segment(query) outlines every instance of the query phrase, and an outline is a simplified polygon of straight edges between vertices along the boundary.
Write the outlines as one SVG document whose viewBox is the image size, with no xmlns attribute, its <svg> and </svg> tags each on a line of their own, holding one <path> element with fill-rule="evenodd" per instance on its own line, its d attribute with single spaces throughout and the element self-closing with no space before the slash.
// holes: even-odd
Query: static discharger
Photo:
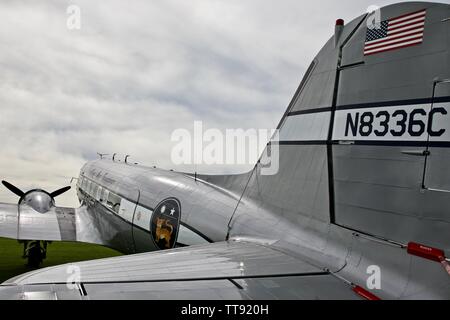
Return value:
<svg viewBox="0 0 450 320">
<path fill-rule="evenodd" d="M 336 273 L 331 272 L 328 268 L 324 268 L 324 271 L 328 272 L 331 275 L 342 281 L 348 285 L 350 286 L 351 290 L 361 297 L 367 300 L 380 300 L 382 299 L 378 297 L 362 287 L 358 285 L 357 285 L 341 276 Z"/>
<path fill-rule="evenodd" d="M 407 248 L 407 252 L 412 255 L 418 256 L 423 258 L 441 263 L 441 264 L 450 276 L 450 265 L 446 258 L 443 250 L 427 246 L 417 243 L 413 242 L 409 242 Z"/>
</svg>

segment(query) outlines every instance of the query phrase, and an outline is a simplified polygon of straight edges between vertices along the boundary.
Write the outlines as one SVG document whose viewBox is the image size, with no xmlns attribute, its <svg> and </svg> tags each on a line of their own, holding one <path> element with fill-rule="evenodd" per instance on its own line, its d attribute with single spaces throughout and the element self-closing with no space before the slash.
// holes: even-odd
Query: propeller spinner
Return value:
<svg viewBox="0 0 450 320">
<path fill-rule="evenodd" d="M 12 184 L 8 182 L 3 180 L 2 183 L 5 187 L 13 193 L 20 197 L 18 204 L 20 205 L 25 204 L 31 207 L 38 212 L 45 213 L 49 211 L 55 204 L 54 198 L 66 192 L 72 188 L 69 186 L 64 187 L 50 193 L 40 189 L 34 189 L 27 192 L 24 192 L 17 187 Z"/>
</svg>

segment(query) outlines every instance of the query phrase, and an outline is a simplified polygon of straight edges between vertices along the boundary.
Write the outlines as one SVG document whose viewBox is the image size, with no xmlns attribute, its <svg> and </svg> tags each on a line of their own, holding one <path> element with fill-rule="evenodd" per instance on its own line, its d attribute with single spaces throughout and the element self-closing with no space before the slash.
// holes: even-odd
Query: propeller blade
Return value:
<svg viewBox="0 0 450 320">
<path fill-rule="evenodd" d="M 15 186 L 8 182 L 3 180 L 2 183 L 6 188 L 15 194 L 20 197 L 22 197 L 25 193 Z"/>
<path fill-rule="evenodd" d="M 50 196 L 54 198 L 66 192 L 71 189 L 71 186 L 66 186 L 51 193 Z"/>
</svg>

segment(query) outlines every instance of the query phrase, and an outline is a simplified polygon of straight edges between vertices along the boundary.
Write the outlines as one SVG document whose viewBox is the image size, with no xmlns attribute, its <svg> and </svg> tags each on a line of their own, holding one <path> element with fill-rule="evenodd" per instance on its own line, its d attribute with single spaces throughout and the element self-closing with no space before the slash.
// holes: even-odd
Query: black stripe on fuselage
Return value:
<svg viewBox="0 0 450 320">
<path fill-rule="evenodd" d="M 288 113 L 287 117 L 288 116 L 294 116 L 299 115 L 316 113 L 327 112 L 331 111 L 332 108 L 330 107 L 327 107 L 323 108 L 316 108 L 304 110 L 295 111 Z"/>
<path fill-rule="evenodd" d="M 379 107 L 391 107 L 409 105 L 426 104 L 437 103 L 450 102 L 450 96 L 445 96 L 443 97 L 428 98 L 412 99 L 398 100 L 375 102 L 343 105 L 337 106 L 335 110 L 344 110 L 359 109 Z M 287 114 L 287 116 L 294 116 L 298 115 L 318 113 L 325 112 L 330 112 L 332 108 L 330 107 L 324 107 L 322 108 L 314 108 L 303 110 L 294 111 Z"/>
<path fill-rule="evenodd" d="M 80 189 L 79 189 L 85 198 L 87 198 L 91 201 L 93 201 L 97 204 L 98 204 L 103 208 L 107 210 L 111 213 L 116 217 L 133 227 L 134 227 L 150 235 L 151 233 L 149 229 L 146 229 L 125 219 L 112 210 L 96 199 L 95 199 L 82 190 Z M 182 221 L 180 221 L 180 225 L 181 225 L 185 227 L 195 233 L 206 241 L 210 243 L 214 243 L 211 239 L 195 228 L 189 225 Z M 137 204 L 131 201 L 129 201 L 135 205 L 140 206 L 149 210 L 154 211 L 154 208 L 151 208 L 140 205 L 142 204 Z"/>
<path fill-rule="evenodd" d="M 293 146 L 312 145 L 321 146 L 330 144 L 335 145 L 350 146 L 355 145 L 378 146 L 393 146 L 416 147 L 423 147 L 450 148 L 450 141 L 413 141 L 401 140 L 397 141 L 381 140 L 357 140 L 351 141 L 333 140 L 329 142 L 325 140 L 309 140 L 307 141 L 283 141 L 271 142 L 271 144 L 276 144 L 284 146 Z"/>
<path fill-rule="evenodd" d="M 306 140 L 272 141 L 271 144 L 286 145 L 361 145 L 384 146 L 394 146 L 433 147 L 446 148 L 450 147 L 450 141 L 428 141 L 390 140 L 356 140 L 344 141 L 330 140 L 333 138 L 328 136 L 328 140 Z M 343 105 L 337 106 L 335 110 L 344 110 L 359 109 L 381 107 L 391 107 L 411 105 L 450 102 L 450 96 L 446 96 L 442 97 L 413 99 L 387 101 L 366 103 Z M 286 117 L 301 115 L 328 112 L 332 111 L 332 107 L 326 107 L 322 108 L 313 108 L 305 110 L 301 110 L 288 113 Z"/>
<path fill-rule="evenodd" d="M 277 145 L 326 145 L 328 141 L 324 140 L 304 140 L 294 141 L 288 140 L 290 141 L 271 141 L 270 144 Z"/>
<path fill-rule="evenodd" d="M 430 142 L 424 141 L 397 141 L 375 140 L 366 140 L 344 141 L 338 141 L 334 140 L 331 144 L 338 145 L 353 145 L 376 146 L 391 146 L 420 147 L 424 147 L 449 148 L 450 146 L 450 141 L 428 141 Z"/>
<path fill-rule="evenodd" d="M 435 103 L 450 102 L 450 96 L 443 96 L 445 97 L 425 98 L 416 99 L 400 100 L 388 101 L 368 103 L 355 104 L 343 105 L 337 106 L 337 110 L 344 110 L 364 108 L 383 107 L 388 107 L 393 106 L 391 107 L 407 105 L 428 104 Z"/>
</svg>

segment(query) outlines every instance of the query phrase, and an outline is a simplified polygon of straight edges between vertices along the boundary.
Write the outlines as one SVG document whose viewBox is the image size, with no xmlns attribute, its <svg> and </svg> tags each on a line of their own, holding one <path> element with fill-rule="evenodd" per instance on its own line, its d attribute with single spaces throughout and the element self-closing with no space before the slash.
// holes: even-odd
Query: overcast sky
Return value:
<svg viewBox="0 0 450 320">
<path fill-rule="evenodd" d="M 0 5 L 0 176 L 26 190 L 37 187 L 52 191 L 69 183 L 70 177 L 77 176 L 83 163 L 97 157 L 96 152 L 131 154 L 134 160 L 144 164 L 178 169 L 171 164 L 170 155 L 174 143 L 170 141 L 171 133 L 178 128 L 192 129 L 194 120 L 201 120 L 206 127 L 223 129 L 228 128 L 275 128 L 312 58 L 333 33 L 335 20 L 342 17 L 347 22 L 365 12 L 369 5 L 384 5 L 398 1 L 379 1 L 355 0 L 351 1 L 247 0 L 99 1 L 85 0 L 73 1 L 1 0 Z M 71 3 L 81 8 L 81 30 L 67 29 L 67 8 Z M 57 200 L 59 205 L 77 205 L 75 193 L 71 192 Z M 0 189 L 0 202 L 15 202 L 17 198 L 4 189 Z M 236 168 L 220 168 L 229 173 Z"/>
</svg>

